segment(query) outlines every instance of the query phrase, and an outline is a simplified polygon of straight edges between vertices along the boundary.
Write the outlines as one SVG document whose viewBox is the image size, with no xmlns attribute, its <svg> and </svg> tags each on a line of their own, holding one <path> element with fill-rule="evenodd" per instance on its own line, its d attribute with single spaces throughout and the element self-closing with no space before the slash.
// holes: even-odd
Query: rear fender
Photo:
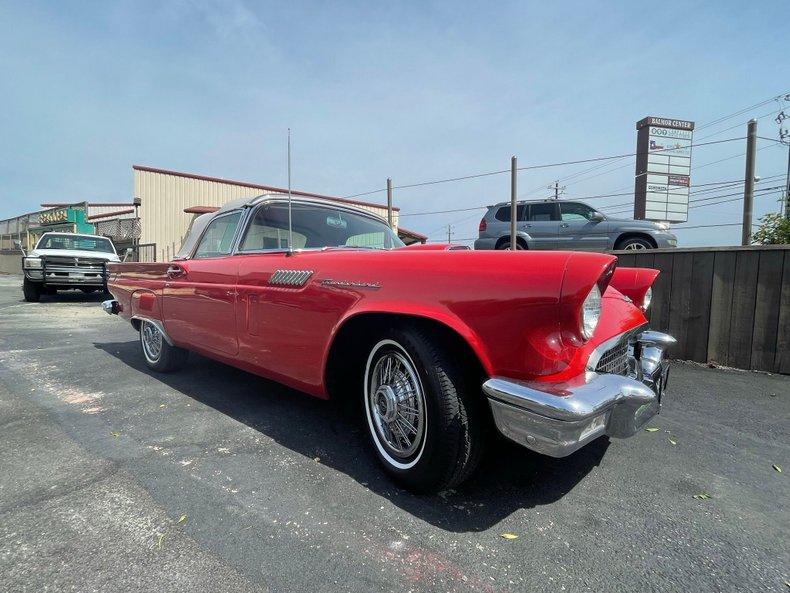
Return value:
<svg viewBox="0 0 790 593">
<path fill-rule="evenodd" d="M 646 268 L 637 268 L 617 267 L 609 284 L 618 291 L 631 299 L 635 305 L 643 309 L 644 298 L 647 291 L 652 285 L 659 274 L 659 270 Z"/>
</svg>

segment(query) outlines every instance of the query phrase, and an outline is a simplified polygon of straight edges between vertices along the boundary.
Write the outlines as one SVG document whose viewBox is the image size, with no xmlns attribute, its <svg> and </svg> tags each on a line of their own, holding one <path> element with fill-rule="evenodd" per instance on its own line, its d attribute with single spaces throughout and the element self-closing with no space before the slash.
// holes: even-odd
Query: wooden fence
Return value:
<svg viewBox="0 0 790 593">
<path fill-rule="evenodd" d="M 620 267 L 656 268 L 661 272 L 653 287 L 653 299 L 648 315 L 652 327 L 673 335 L 679 342 L 670 352 L 670 357 L 701 362 L 712 362 L 732 367 L 790 374 L 790 245 L 737 247 L 663 249 L 641 252 L 614 252 L 618 257 Z"/>
</svg>

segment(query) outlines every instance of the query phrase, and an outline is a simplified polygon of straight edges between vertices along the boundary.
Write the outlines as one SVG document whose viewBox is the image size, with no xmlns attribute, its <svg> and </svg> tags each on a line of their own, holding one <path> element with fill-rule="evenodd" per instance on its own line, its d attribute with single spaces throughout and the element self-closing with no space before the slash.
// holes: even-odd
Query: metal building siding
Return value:
<svg viewBox="0 0 790 593">
<path fill-rule="evenodd" d="M 140 213 L 142 228 L 140 243 L 155 243 L 157 247 L 157 260 L 162 261 L 171 258 L 180 247 L 194 215 L 185 213 L 184 209 L 195 205 L 218 206 L 237 198 L 257 196 L 264 192 L 258 189 L 229 184 L 138 170 L 134 170 L 134 196 L 141 199 Z"/>
<path fill-rule="evenodd" d="M 141 243 L 156 243 L 156 261 L 167 261 L 179 250 L 189 226 L 195 215 L 186 213 L 184 209 L 193 206 L 221 206 L 227 202 L 239 198 L 249 198 L 272 192 L 227 182 L 214 181 L 164 173 L 135 169 L 133 170 L 134 180 L 134 197 L 140 198 L 141 202 L 139 210 L 141 221 Z M 364 205 L 355 206 L 387 219 L 387 208 Z M 394 211 L 394 224 L 397 229 L 398 212 Z"/>
</svg>

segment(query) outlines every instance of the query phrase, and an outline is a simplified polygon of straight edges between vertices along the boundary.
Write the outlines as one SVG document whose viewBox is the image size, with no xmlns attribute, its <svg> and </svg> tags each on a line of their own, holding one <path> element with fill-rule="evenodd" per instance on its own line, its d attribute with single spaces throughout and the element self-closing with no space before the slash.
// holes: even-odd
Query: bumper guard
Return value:
<svg viewBox="0 0 790 593">
<path fill-rule="evenodd" d="M 497 428 L 504 436 L 534 451 L 554 457 L 565 457 L 599 436 L 606 435 L 617 438 L 625 438 L 633 435 L 651 418 L 659 412 L 669 373 L 669 364 L 663 357 L 665 350 L 676 341 L 667 334 L 648 330 L 631 336 L 628 345 L 628 375 L 601 374 L 588 370 L 580 383 L 568 383 L 524 382 L 498 377 L 491 378 L 484 382 L 483 389 L 488 399 Z"/>
</svg>

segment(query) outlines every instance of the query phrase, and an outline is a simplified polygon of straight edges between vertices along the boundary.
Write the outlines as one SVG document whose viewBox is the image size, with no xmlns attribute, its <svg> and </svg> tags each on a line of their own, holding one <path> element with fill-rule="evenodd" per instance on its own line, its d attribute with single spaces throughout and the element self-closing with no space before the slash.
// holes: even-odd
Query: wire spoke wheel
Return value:
<svg viewBox="0 0 790 593">
<path fill-rule="evenodd" d="M 386 348 L 385 353 L 378 358 L 373 366 L 369 367 L 366 379 L 367 389 L 366 403 L 368 416 L 375 430 L 375 437 L 387 454 L 399 462 L 406 462 L 417 455 L 425 438 L 426 424 L 425 396 L 414 364 L 406 354 L 394 348 Z"/>
<path fill-rule="evenodd" d="M 141 341 L 144 352 L 146 356 L 150 361 L 154 362 L 158 360 L 162 351 L 163 335 L 153 323 L 145 321 L 141 329 Z"/>
</svg>

